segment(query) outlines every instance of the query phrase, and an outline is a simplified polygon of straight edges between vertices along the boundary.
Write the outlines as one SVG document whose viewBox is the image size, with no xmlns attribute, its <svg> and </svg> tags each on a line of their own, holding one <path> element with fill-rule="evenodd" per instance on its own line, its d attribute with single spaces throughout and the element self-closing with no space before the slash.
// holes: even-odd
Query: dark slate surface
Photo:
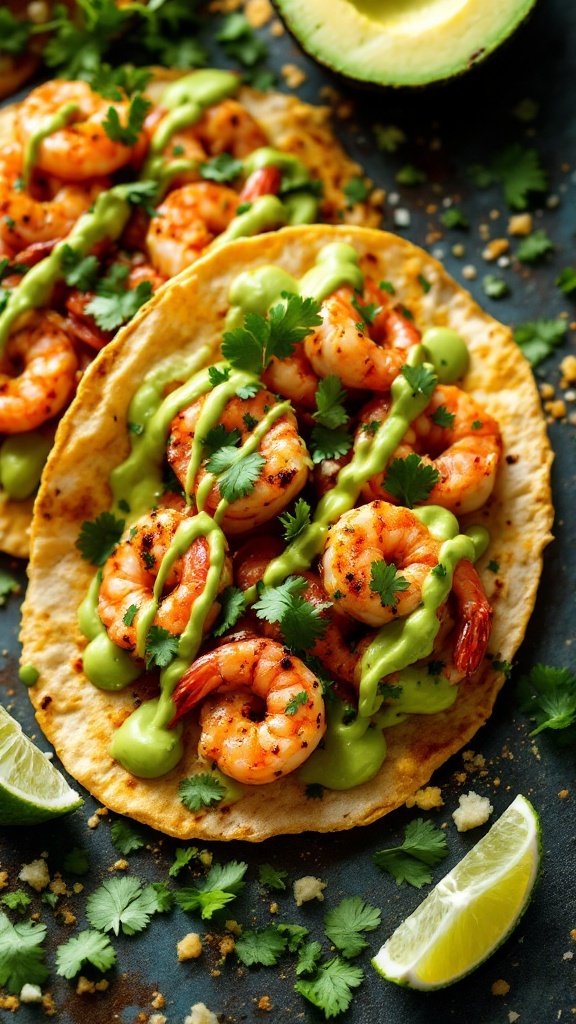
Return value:
<svg viewBox="0 0 576 1024">
<path fill-rule="evenodd" d="M 510 323 L 567 312 L 573 318 L 573 306 L 553 285 L 560 268 L 574 263 L 576 136 L 573 47 L 576 39 L 576 7 L 561 0 L 542 0 L 529 23 L 489 62 L 464 79 L 414 94 L 344 90 L 357 104 L 353 122 L 337 122 L 337 131 L 377 184 L 399 193 L 399 205 L 410 210 L 412 223 L 402 233 L 421 245 L 438 220 L 425 209 L 445 195 L 455 196 L 471 222 L 470 233 L 449 232 L 431 245 L 459 281 L 463 264 L 473 263 L 480 271 L 470 290 L 493 314 Z M 453 988 L 425 995 L 397 988 L 374 975 L 366 956 L 359 958 L 368 976 L 344 1019 L 348 1024 L 458 1022 L 506 1024 L 512 1011 L 523 1024 L 545 1024 L 572 1020 L 576 1002 L 570 930 L 576 928 L 574 836 L 574 751 L 560 748 L 547 736 L 538 737 L 537 749 L 528 735 L 529 724 L 516 707 L 513 682 L 536 661 L 573 667 L 574 609 L 574 505 L 576 501 L 574 427 L 556 422 L 549 428 L 556 455 L 553 476 L 556 509 L 555 542 L 548 550 L 538 602 L 510 684 L 499 699 L 495 714 L 470 745 L 487 759 L 487 776 L 472 776 L 463 784 L 453 777 L 463 766 L 458 755 L 433 779 L 443 790 L 446 806 L 434 819 L 449 822 L 450 868 L 485 830 L 457 835 L 450 818 L 460 792 L 471 788 L 490 797 L 498 815 L 519 791 L 532 799 L 542 819 L 544 862 L 541 883 L 518 929 L 484 966 Z M 219 965 L 218 930 L 179 910 L 155 920 L 140 937 L 114 939 L 119 959 L 108 992 L 89 997 L 76 995 L 72 983 L 50 976 L 61 1024 L 147 1021 L 154 989 L 165 994 L 168 1022 L 180 1024 L 193 1003 L 202 1000 L 225 1021 L 318 1021 L 324 1018 L 295 994 L 291 959 L 276 968 L 240 969 L 234 955 Z M 418 904 L 424 894 L 396 884 L 372 865 L 371 853 L 398 840 L 414 813 L 402 809 L 376 825 L 343 834 L 281 838 L 259 846 L 211 844 L 215 860 L 246 859 L 250 866 L 246 892 L 230 909 L 230 915 L 247 924 L 280 920 L 308 925 L 320 940 L 323 912 L 347 896 L 358 894 L 382 908 L 382 926 L 369 937 L 371 953 Z M 537 147 L 549 175 L 551 193 L 560 197 L 559 208 L 536 210 L 536 226 L 544 226 L 557 246 L 553 257 L 533 271 L 494 268 L 481 261 L 480 223 L 492 223 L 492 237 L 504 236 L 508 213 L 498 187 L 478 192 L 465 173 L 470 164 L 485 162 L 503 146 L 515 141 Z M 103 880 L 116 857 L 107 820 L 93 833 L 86 824 L 96 805 L 88 797 L 84 808 L 69 817 L 32 830 L 3 829 L 0 838 L 0 867 L 9 869 L 12 888 L 20 865 L 47 850 L 52 873 L 72 846 L 87 846 L 92 860 L 84 892 L 65 901 L 85 928 L 84 895 Z M 0 696 L 32 735 L 36 728 L 25 692 L 16 681 L 18 600 L 15 596 L 0 614 Z M 273 898 L 257 884 L 257 867 L 266 861 L 289 872 L 290 880 L 310 872 L 328 881 L 325 904 L 309 904 L 297 911 L 290 891 L 277 897 L 280 911 L 276 918 L 268 910 Z M 130 871 L 150 880 L 165 878 L 176 843 L 149 831 L 150 849 L 130 855 Z M 274 65 L 297 59 L 309 73 L 300 95 L 315 102 L 322 84 L 338 84 L 300 55 L 288 36 L 274 42 Z M 409 140 L 393 157 L 376 152 L 369 132 L 372 121 L 401 126 Z M 189 930 L 211 931 L 202 960 L 179 965 L 174 945 Z M 394 172 L 409 161 L 429 171 L 429 183 L 415 188 L 395 188 Z M 511 295 L 498 303 L 484 297 L 480 281 L 485 272 L 500 273 L 510 283 Z M 39 903 L 43 920 L 49 921 L 48 962 L 53 965 L 54 946 L 73 933 Z M 526 127 L 510 111 L 526 96 L 540 103 L 537 119 Z M 556 384 L 559 378 L 557 365 L 573 344 L 574 337 L 538 374 Z M 44 1019 L 41 1009 L 21 1006 L 15 1019 L 27 1024 Z M 490 987 L 497 978 L 509 981 L 507 997 L 492 996 Z M 256 1007 L 259 997 L 269 994 L 273 1009 L 268 1015 Z M 461 240 L 467 249 L 463 260 L 453 257 L 450 247 Z M 393 227 L 390 205 L 383 224 Z M 557 794 L 567 787 L 572 793 L 562 801 Z M 488 219 L 491 210 L 501 211 L 494 223 Z"/>
</svg>

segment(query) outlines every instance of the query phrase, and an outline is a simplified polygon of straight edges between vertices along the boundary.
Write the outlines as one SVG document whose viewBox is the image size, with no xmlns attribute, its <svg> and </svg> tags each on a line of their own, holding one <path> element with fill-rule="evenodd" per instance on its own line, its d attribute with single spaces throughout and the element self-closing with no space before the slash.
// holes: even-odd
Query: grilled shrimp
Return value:
<svg viewBox="0 0 576 1024">
<path fill-rule="evenodd" d="M 64 320 L 55 312 L 39 312 L 32 315 L 24 326 L 20 327 L 9 339 L 0 366 L 0 432 L 10 434 L 33 430 L 54 416 L 64 408 L 74 392 L 78 362 L 71 339 L 64 329 Z"/>
<path fill-rule="evenodd" d="M 32 244 L 56 241 L 68 234 L 77 221 L 93 204 L 97 197 L 107 186 L 107 182 L 102 180 L 75 184 L 70 184 L 48 180 L 43 185 L 26 192 L 16 190 L 9 181 L 0 177 L 0 237 L 10 253 L 15 254 L 19 250 Z"/>
<path fill-rule="evenodd" d="M 188 518 L 185 514 L 172 508 L 165 508 L 145 514 L 133 524 L 108 559 L 104 567 L 99 594 L 98 613 L 112 641 L 120 647 L 132 651 L 136 648 L 138 623 L 144 610 L 151 599 L 158 570 L 179 526 Z M 203 594 L 210 565 L 209 548 L 206 539 L 199 536 L 175 562 L 168 577 L 153 624 L 179 636 L 187 626 L 195 601 Z M 218 589 L 224 589 L 231 581 L 231 563 L 227 557 Z M 220 611 L 216 601 L 205 623 L 205 629 L 209 629 Z"/>
<path fill-rule="evenodd" d="M 260 444 L 259 451 L 265 462 L 252 490 L 243 497 L 238 497 L 230 503 L 221 522 L 222 528 L 229 534 L 239 534 L 270 520 L 286 507 L 305 485 L 309 470 L 309 460 L 304 442 L 298 433 L 297 422 L 292 412 L 288 411 L 273 422 Z M 219 420 L 227 432 L 237 431 L 236 437 L 242 444 L 249 437 L 253 428 L 276 402 L 275 396 L 264 389 L 249 399 L 231 398 Z M 204 397 L 180 412 L 172 422 L 168 458 L 181 484 L 185 487 L 191 451 L 191 442 L 195 434 L 196 424 L 205 400 Z M 221 499 L 219 487 L 216 481 L 206 501 L 206 511 L 212 515 Z M 198 472 L 195 484 L 195 494 L 205 475 L 206 469 L 204 463 Z"/>
<path fill-rule="evenodd" d="M 367 280 L 361 304 L 353 305 L 355 296 L 351 287 L 343 286 L 322 302 L 320 313 L 323 323 L 313 330 L 304 341 L 305 352 L 315 372 L 322 378 L 336 373 L 346 386 L 381 391 L 387 391 L 406 361 L 408 349 L 420 341 L 420 333 L 413 323 L 399 310 L 390 304 L 390 297 Z M 365 303 L 376 307 L 368 323 L 363 320 L 362 309 L 366 309 Z"/>
<path fill-rule="evenodd" d="M 268 144 L 268 140 L 259 124 L 243 105 L 234 99 L 227 99 L 206 109 L 199 121 L 189 131 L 196 138 L 209 156 L 215 156 L 226 152 L 239 160 L 247 156 L 254 150 Z"/>
<path fill-rule="evenodd" d="M 204 655 L 194 662 L 178 683 L 172 696 L 177 709 L 173 722 L 201 703 L 199 754 L 218 767 L 222 772 L 240 782 L 253 785 L 270 783 L 298 768 L 316 748 L 325 733 L 324 701 L 319 681 L 304 664 L 279 643 L 265 638 L 254 638 L 230 642 Z"/>
<path fill-rule="evenodd" d="M 226 229 L 235 215 L 238 204 L 238 194 L 228 187 L 210 182 L 194 182 L 172 191 L 157 208 L 157 215 L 151 220 L 146 237 L 146 245 L 153 266 L 166 277 L 172 277 L 194 262 L 214 239 Z"/>
<path fill-rule="evenodd" d="M 455 386 L 440 385 L 435 390 L 429 405 L 423 413 L 414 420 L 392 459 L 405 458 L 413 453 L 419 454 L 423 463 L 435 467 L 440 477 L 423 503 L 439 505 L 459 514 L 475 511 L 486 503 L 493 489 L 502 452 L 502 440 L 497 422 L 468 394 Z M 373 477 L 361 491 L 366 500 L 382 496 L 393 504 L 397 499 L 385 491 L 385 472 Z M 363 423 L 385 421 L 390 403 L 387 399 L 376 399 L 363 410 L 361 417 Z"/>
</svg>

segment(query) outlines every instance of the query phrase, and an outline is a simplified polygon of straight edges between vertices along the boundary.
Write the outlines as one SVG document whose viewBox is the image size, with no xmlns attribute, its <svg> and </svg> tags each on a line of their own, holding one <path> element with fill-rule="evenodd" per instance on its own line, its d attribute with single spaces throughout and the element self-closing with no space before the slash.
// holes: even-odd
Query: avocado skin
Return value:
<svg viewBox="0 0 576 1024">
<path fill-rule="evenodd" d="M 444 88 L 454 80 L 482 68 L 488 58 L 500 53 L 502 48 L 506 48 L 518 33 L 522 33 L 531 19 L 538 1 L 533 0 L 520 21 L 496 43 L 487 49 L 481 48 L 472 53 L 467 64 L 459 67 L 450 74 L 443 77 L 434 77 L 414 83 L 387 81 L 379 81 L 375 78 L 360 78 L 332 65 L 329 59 L 313 49 L 299 33 L 287 11 L 290 6 L 290 0 L 270 0 L 289 35 L 305 54 L 319 65 L 327 69 L 336 80 L 344 85 L 352 85 L 361 91 L 373 92 L 384 90 L 392 90 L 397 93 L 408 95 L 424 88 L 431 90 Z"/>
</svg>

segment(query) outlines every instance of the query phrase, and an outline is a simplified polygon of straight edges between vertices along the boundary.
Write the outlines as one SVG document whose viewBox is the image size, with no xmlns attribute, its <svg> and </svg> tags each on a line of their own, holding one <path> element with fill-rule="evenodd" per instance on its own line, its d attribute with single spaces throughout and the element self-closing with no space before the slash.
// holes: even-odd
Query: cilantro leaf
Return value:
<svg viewBox="0 0 576 1024">
<path fill-rule="evenodd" d="M 105 132 L 112 141 L 127 146 L 133 146 L 137 143 L 143 128 L 145 118 L 152 105 L 141 93 L 136 93 L 132 98 L 128 109 L 126 125 L 122 125 L 117 109 L 113 106 L 109 107 L 106 117 L 102 122 Z"/>
<path fill-rule="evenodd" d="M 362 176 L 353 176 L 345 183 L 342 190 L 350 209 L 354 204 L 365 201 L 369 193 L 369 189 L 366 182 Z"/>
<path fill-rule="evenodd" d="M 200 910 L 203 919 L 210 919 L 215 912 L 221 909 L 234 899 L 244 887 L 244 879 L 248 866 L 245 862 L 231 861 L 224 865 L 216 865 L 211 868 L 204 879 L 200 881 L 195 885 L 181 889 L 175 895 L 176 901 L 182 910 L 189 911 L 195 911 Z"/>
<path fill-rule="evenodd" d="M 400 371 L 412 389 L 413 396 L 420 395 L 427 397 L 431 396 L 438 382 L 438 376 L 428 367 L 423 365 L 419 366 L 412 366 L 405 364 Z"/>
<path fill-rule="evenodd" d="M 537 664 L 531 670 L 529 674 L 521 679 L 518 688 L 521 709 L 535 719 L 536 727 L 529 735 L 534 736 L 547 729 L 560 730 L 568 728 L 576 722 L 576 676 L 568 669 Z"/>
<path fill-rule="evenodd" d="M 427 176 L 425 172 L 411 164 L 406 164 L 395 173 L 395 181 L 399 184 L 411 187 L 422 184 L 427 181 Z"/>
<path fill-rule="evenodd" d="M 295 344 L 303 339 L 320 321 L 318 304 L 312 298 L 304 298 L 295 294 L 283 292 L 281 301 L 275 304 L 270 311 L 268 319 L 250 311 L 245 315 L 243 326 L 224 333 L 222 341 L 222 354 L 235 368 L 259 374 L 265 369 L 272 357 L 285 358 L 291 354 Z"/>
<path fill-rule="evenodd" d="M 355 958 L 368 944 L 361 933 L 374 930 L 380 925 L 381 915 L 380 910 L 368 904 L 359 896 L 354 896 L 343 900 L 339 905 L 326 913 L 324 920 L 325 931 L 327 936 L 340 952 L 348 959 Z"/>
<path fill-rule="evenodd" d="M 257 964 L 265 966 L 273 966 L 277 964 L 279 958 L 286 948 L 287 940 L 273 924 L 269 926 L 252 930 L 245 929 L 235 942 L 235 951 L 240 961 L 247 966 L 251 966 Z"/>
<path fill-rule="evenodd" d="M 405 458 L 397 459 L 392 461 L 387 470 L 384 481 L 384 489 L 400 500 L 405 505 L 409 508 L 413 508 L 417 503 L 425 501 L 433 488 L 440 478 L 440 474 L 434 466 L 425 464 L 419 455 L 412 453 Z"/>
<path fill-rule="evenodd" d="M 136 313 L 151 297 L 153 293 L 152 284 L 148 281 L 142 281 L 133 289 L 122 291 L 106 287 L 107 278 L 96 287 L 97 295 L 85 306 L 85 311 L 93 317 L 98 327 L 106 331 L 115 330 L 134 317 Z"/>
<path fill-rule="evenodd" d="M 100 268 L 98 259 L 93 255 L 84 256 L 76 251 L 66 243 L 61 250 L 60 263 L 66 285 L 77 288 L 82 292 L 93 290 L 96 285 Z"/>
<path fill-rule="evenodd" d="M 84 521 L 81 526 L 80 533 L 75 545 L 84 559 L 97 566 L 102 566 L 114 550 L 121 538 L 125 525 L 125 520 L 116 519 L 111 512 L 103 512 L 92 521 Z"/>
<path fill-rule="evenodd" d="M 305 298 L 293 293 L 281 292 L 281 301 L 272 306 L 269 313 L 270 337 L 269 346 L 272 354 L 281 359 L 290 356 L 295 345 L 304 339 L 314 327 L 319 326 L 322 322 L 320 314 L 320 304 L 310 297 Z"/>
<path fill-rule="evenodd" d="M 327 621 L 321 617 L 322 611 L 330 605 L 327 603 L 314 606 L 301 596 L 307 585 L 305 578 L 292 576 L 276 587 L 260 587 L 258 600 L 254 603 L 253 608 L 259 618 L 271 622 L 279 622 L 283 638 L 288 647 L 297 651 L 311 649 L 319 637 L 323 635 L 327 626 Z"/>
<path fill-rule="evenodd" d="M 315 975 L 309 980 L 299 980 L 295 985 L 295 990 L 311 1003 L 323 1011 L 327 1019 L 334 1017 L 343 1012 L 348 1008 L 352 1000 L 352 989 L 359 987 L 364 979 L 363 970 L 348 963 L 340 957 L 336 957 L 320 965 Z"/>
<path fill-rule="evenodd" d="M 91 88 L 105 98 L 118 102 L 135 93 L 144 91 L 149 83 L 153 72 L 148 68 L 141 68 L 126 64 L 115 67 L 105 62 L 92 71 L 89 77 Z"/>
<path fill-rule="evenodd" d="M 398 603 L 397 593 L 407 590 L 410 585 L 406 578 L 397 574 L 396 567 L 393 563 L 388 563 L 384 560 L 380 560 L 371 563 L 371 571 L 370 590 L 379 596 L 382 606 L 395 607 Z"/>
<path fill-rule="evenodd" d="M 56 953 L 56 964 L 57 974 L 66 978 L 70 979 L 79 973 L 86 963 L 90 963 L 99 970 L 103 972 L 109 969 L 116 961 L 116 953 L 107 936 L 98 931 L 92 930 L 84 930 L 64 943 L 58 945 Z"/>
<path fill-rule="evenodd" d="M 469 228 L 469 221 L 458 207 L 450 207 L 442 212 L 439 218 L 440 222 L 445 228 L 452 229 L 459 228 L 465 230 Z"/>
<path fill-rule="evenodd" d="M 322 955 L 322 949 L 321 944 L 317 941 L 311 941 L 300 947 L 298 960 L 296 966 L 296 975 L 311 974 L 316 970 L 319 961 Z"/>
<path fill-rule="evenodd" d="M 199 811 L 204 807 L 208 807 L 221 801 L 226 793 L 225 786 L 214 776 L 208 772 L 191 775 L 179 783 L 179 797 L 184 806 L 193 813 Z"/>
<path fill-rule="evenodd" d="M 24 53 L 28 43 L 31 27 L 31 23 L 27 21 L 19 19 L 10 10 L 2 9 L 0 12 L 0 52 L 14 56 L 18 56 Z"/>
<path fill-rule="evenodd" d="M 10 594 L 14 593 L 18 593 L 20 589 L 20 585 L 17 579 L 4 569 L 0 568 L 0 607 L 4 606 Z"/>
<path fill-rule="evenodd" d="M 222 183 L 231 182 L 241 174 L 243 170 L 243 165 L 242 161 L 236 159 L 229 153 L 223 152 L 205 162 L 201 163 L 199 167 L 199 173 L 204 179 Z"/>
<path fill-rule="evenodd" d="M 219 596 L 219 601 L 221 606 L 221 610 L 217 625 L 213 630 L 213 636 L 220 637 L 235 625 L 246 609 L 246 604 L 243 592 L 239 588 L 232 586 L 228 586 Z"/>
<path fill-rule="evenodd" d="M 265 886 L 274 890 L 281 891 L 287 890 L 286 881 L 289 872 L 282 870 L 278 870 L 266 862 L 265 864 L 260 865 L 258 875 L 260 883 Z"/>
<path fill-rule="evenodd" d="M 576 291 L 576 269 L 572 267 L 565 267 L 556 279 L 555 283 L 562 292 L 567 295 L 573 295 Z"/>
<path fill-rule="evenodd" d="M 525 263 L 536 263 L 546 255 L 554 250 L 554 245 L 546 232 L 542 229 L 538 229 L 527 236 L 520 242 L 516 251 L 516 256 L 519 261 Z"/>
<path fill-rule="evenodd" d="M 279 516 L 280 522 L 284 529 L 284 540 L 289 543 L 299 536 L 306 527 L 310 525 L 311 521 L 311 507 L 304 499 L 300 498 L 295 503 L 293 514 L 287 512 Z"/>
<path fill-rule="evenodd" d="M 138 878 L 131 876 L 109 878 L 89 896 L 86 905 L 86 916 L 92 927 L 101 931 L 113 931 L 117 936 L 122 929 L 123 934 L 130 935 L 145 929 L 149 923 L 151 917 L 157 910 L 157 902 L 155 893 L 151 885 L 143 886 Z"/>
<path fill-rule="evenodd" d="M 267 48 L 264 42 L 257 36 L 247 19 L 243 14 L 236 12 L 225 18 L 216 38 L 223 46 L 228 56 L 239 61 L 243 66 L 251 68 L 262 60 L 267 54 Z"/>
<path fill-rule="evenodd" d="M 146 841 L 141 831 L 136 828 L 127 820 L 121 819 L 117 819 L 112 823 L 110 831 L 113 844 L 124 856 L 145 846 Z"/>
<path fill-rule="evenodd" d="M 179 638 L 162 627 L 152 625 L 147 633 L 145 644 L 146 666 L 148 670 L 155 667 L 162 668 L 168 666 L 178 652 Z"/>
<path fill-rule="evenodd" d="M 6 894 L 0 898 L 0 902 L 12 910 L 15 910 L 23 914 L 32 901 L 30 897 L 24 890 L 20 889 Z"/>
<path fill-rule="evenodd" d="M 267 320 L 255 313 L 250 312 L 245 315 L 243 327 L 224 332 L 222 342 L 222 354 L 235 368 L 260 374 L 265 366 L 264 351 L 269 338 L 270 328 Z"/>
<path fill-rule="evenodd" d="M 399 885 L 405 881 L 417 888 L 431 881 L 432 873 L 431 869 L 447 856 L 448 851 L 445 833 L 431 822 L 420 818 L 409 824 L 405 831 L 404 841 L 400 846 L 379 851 L 373 855 L 373 861 L 377 866 L 393 875 Z"/>
<path fill-rule="evenodd" d="M 258 617 L 271 623 L 280 622 L 291 605 L 294 598 L 301 595 L 307 586 L 307 582 L 303 577 L 291 576 L 277 586 L 261 586 L 259 590 L 259 597 L 252 607 Z"/>
<path fill-rule="evenodd" d="M 214 388 L 228 380 L 231 372 L 231 367 L 218 368 L 217 366 L 210 366 L 208 369 L 208 374 L 211 386 Z"/>
<path fill-rule="evenodd" d="M 309 930 L 303 926 L 283 923 L 279 923 L 277 926 L 279 932 L 287 937 L 287 948 L 289 952 L 295 952 L 301 947 L 304 940 L 309 933 Z"/>
<path fill-rule="evenodd" d="M 541 166 L 537 152 L 533 149 L 527 149 L 516 143 L 507 147 L 492 160 L 491 167 L 492 172 L 502 185 L 506 201 L 511 208 L 517 210 L 523 210 L 527 208 L 529 195 L 533 192 L 540 193 L 546 191 L 547 185 L 546 175 Z"/>
<path fill-rule="evenodd" d="M 175 859 L 169 869 L 168 873 L 170 877 L 176 877 L 185 866 L 198 855 L 198 847 L 180 847 L 175 849 Z"/>
<path fill-rule="evenodd" d="M 344 426 L 336 429 L 330 429 L 319 425 L 312 428 L 311 435 L 312 448 L 311 455 L 313 462 L 317 464 L 325 460 L 337 459 L 346 454 L 352 447 L 353 439 L 349 431 Z"/>
<path fill-rule="evenodd" d="M 286 715 L 291 716 L 295 715 L 299 707 L 307 703 L 308 699 L 308 694 L 303 689 L 287 702 L 284 712 Z"/>
<path fill-rule="evenodd" d="M 241 433 L 236 427 L 229 432 L 224 425 L 220 423 L 208 431 L 205 438 L 202 439 L 203 446 L 208 452 L 213 453 L 224 447 L 236 447 L 241 439 Z"/>
<path fill-rule="evenodd" d="M 221 497 L 230 503 L 251 493 L 265 465 L 265 458 L 257 452 L 239 457 L 239 450 L 231 447 L 223 447 L 213 454 L 206 464 L 207 471 L 218 475 L 218 485 Z"/>
<path fill-rule="evenodd" d="M 566 321 L 559 319 L 542 319 L 517 325 L 513 332 L 515 340 L 530 363 L 534 367 L 550 356 L 556 347 L 564 341 L 568 328 Z"/>
<path fill-rule="evenodd" d="M 44 963 L 44 950 L 42 946 L 46 933 L 46 925 L 34 922 L 20 922 L 13 925 L 5 914 L 0 910 L 0 985 L 6 988 L 10 993 L 19 994 L 24 984 L 42 984 L 48 976 L 48 971 Z"/>
<path fill-rule="evenodd" d="M 156 901 L 156 912 L 161 913 L 165 913 L 172 909 L 174 898 L 174 893 L 168 888 L 168 883 L 164 881 L 150 883 L 152 889 L 153 889 Z"/>
<path fill-rule="evenodd" d="M 318 386 L 315 398 L 317 410 L 313 415 L 315 420 L 321 425 L 329 429 L 334 429 L 342 426 L 348 421 L 349 417 L 343 404 L 346 400 L 347 394 L 338 375 L 331 374 L 321 380 Z"/>
<path fill-rule="evenodd" d="M 455 414 L 449 412 L 446 406 L 441 405 L 432 413 L 431 418 L 434 423 L 440 427 L 446 429 L 453 429 L 455 418 Z"/>
<path fill-rule="evenodd" d="M 377 147 L 383 152 L 392 153 L 396 152 L 400 145 L 406 142 L 406 136 L 403 130 L 394 125 L 376 124 L 372 125 Z"/>
</svg>

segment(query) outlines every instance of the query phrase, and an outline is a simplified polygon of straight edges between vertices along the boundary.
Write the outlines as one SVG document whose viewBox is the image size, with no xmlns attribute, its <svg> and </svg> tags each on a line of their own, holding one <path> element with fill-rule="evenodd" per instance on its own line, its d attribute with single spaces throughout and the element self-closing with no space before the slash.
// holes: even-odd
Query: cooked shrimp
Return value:
<svg viewBox="0 0 576 1024">
<path fill-rule="evenodd" d="M 297 421 L 289 410 L 273 422 L 260 444 L 259 453 L 266 461 L 250 493 L 231 502 L 220 524 L 226 533 L 239 534 L 270 520 L 286 507 L 305 485 L 309 470 L 309 460 L 304 442 L 298 433 Z M 168 458 L 181 484 L 185 486 L 191 452 L 191 443 L 205 398 L 201 398 L 180 412 L 172 422 Z M 260 390 L 254 397 L 247 399 L 235 397 L 228 402 L 219 421 L 228 432 L 237 431 L 241 444 L 249 437 L 254 426 L 276 402 L 275 396 L 266 390 Z M 206 512 L 213 513 L 220 500 L 220 491 L 216 481 L 206 501 Z M 195 484 L 195 494 L 206 473 L 205 464 L 198 472 Z"/>
<path fill-rule="evenodd" d="M 297 343 L 294 348 L 292 354 L 284 359 L 272 358 L 262 378 L 266 385 L 281 396 L 290 399 L 294 405 L 305 410 L 316 410 L 316 396 L 319 380 L 304 352 L 304 347 L 302 343 Z"/>
<path fill-rule="evenodd" d="M 280 189 L 281 181 L 281 172 L 279 168 L 274 165 L 261 168 L 253 172 L 247 179 L 239 195 L 239 203 L 251 202 L 255 199 L 261 196 L 270 194 L 277 195 Z"/>
<path fill-rule="evenodd" d="M 82 214 L 86 212 L 107 185 L 106 181 L 101 180 L 78 184 L 64 184 L 48 180 L 43 188 L 25 192 L 15 190 L 9 182 L 0 178 L 0 237 L 12 253 L 36 243 L 52 242 L 66 236 Z"/>
<path fill-rule="evenodd" d="M 104 98 L 83 81 L 66 81 L 56 79 L 45 83 L 33 90 L 18 108 L 18 127 L 20 140 L 24 147 L 39 130 L 43 129 L 49 119 L 66 105 L 73 104 L 77 109 L 68 125 L 51 133 L 39 145 L 35 163 L 36 169 L 68 181 L 83 181 L 116 172 L 130 162 L 138 146 L 128 146 L 112 140 L 103 125 L 111 108 L 115 110 L 122 125 L 127 125 L 130 101 L 111 101 Z"/>
<path fill-rule="evenodd" d="M 210 182 L 197 182 L 186 185 L 170 193 L 157 209 L 157 216 L 152 219 L 146 235 L 146 246 L 154 267 L 166 277 L 172 277 L 194 262 L 214 239 L 226 229 L 235 215 L 238 204 L 238 194 L 228 187 Z"/>
<path fill-rule="evenodd" d="M 99 595 L 98 614 L 112 641 L 118 646 L 133 651 L 136 647 L 138 621 L 153 595 L 154 583 L 163 558 L 178 528 L 188 518 L 185 514 L 171 508 L 163 508 L 146 514 L 133 524 L 108 559 L 104 567 Z M 205 538 L 199 536 L 175 562 L 168 576 L 153 624 L 179 636 L 186 627 L 196 600 L 203 594 L 210 565 L 209 547 Z M 227 558 L 220 582 L 220 590 L 231 582 L 231 563 Z M 219 606 L 216 601 L 205 623 L 208 630 L 218 615 Z M 133 615 L 127 614 L 137 608 Z"/>
<path fill-rule="evenodd" d="M 413 453 L 419 454 L 424 464 L 433 466 L 439 472 L 439 478 L 423 503 L 439 505 L 459 514 L 475 511 L 486 503 L 493 489 L 502 452 L 502 442 L 498 423 L 468 394 L 455 386 L 441 385 L 435 389 L 430 403 L 423 413 L 414 420 L 392 459 L 404 458 Z M 377 399 L 364 408 L 361 417 L 363 422 L 382 422 L 388 414 L 389 402 L 385 399 Z M 364 487 L 362 493 L 365 498 L 383 497 L 394 503 L 397 499 L 384 490 L 385 473 L 374 476 Z"/>
<path fill-rule="evenodd" d="M 259 124 L 243 105 L 234 99 L 227 99 L 208 108 L 197 123 L 190 130 L 192 135 L 198 140 L 210 157 L 226 152 L 239 160 L 247 156 L 254 150 L 268 144 L 268 139 Z"/>
<path fill-rule="evenodd" d="M 490 605 L 481 580 L 473 564 L 467 560 L 462 560 L 457 565 L 453 580 L 453 593 L 456 601 L 457 611 L 453 658 L 456 668 L 469 677 L 479 666 L 486 652 L 491 630 L 493 611 Z"/>
<path fill-rule="evenodd" d="M 280 644 L 263 637 L 230 642 L 200 657 L 188 670 L 178 683 L 172 696 L 177 709 L 174 721 L 204 700 L 200 714 L 201 734 L 197 752 L 231 778 L 246 784 L 264 784 L 272 782 L 298 768 L 316 748 L 325 733 L 324 703 L 319 681 L 303 663 Z"/>
<path fill-rule="evenodd" d="M 397 617 L 409 614 L 421 603 L 422 585 L 431 568 L 437 564 L 440 545 L 432 536 L 427 527 L 409 510 L 378 500 L 345 513 L 329 531 L 322 560 L 323 584 L 331 599 L 337 603 L 338 609 L 371 626 L 381 626 Z M 405 589 L 395 591 L 393 603 L 383 604 L 379 595 L 372 587 L 372 565 L 384 562 L 394 565 L 399 576 L 404 579 Z"/>
<path fill-rule="evenodd" d="M 64 408 L 74 392 L 78 362 L 71 339 L 63 328 L 64 321 L 58 314 L 51 312 L 33 313 L 25 325 L 21 327 L 9 338 L 1 364 L 0 381 L 0 432 L 10 434 L 32 430 L 50 419 Z"/>
<path fill-rule="evenodd" d="M 361 312 L 353 305 L 354 293 L 350 286 L 341 287 L 321 304 L 322 324 L 313 330 L 304 341 L 305 352 L 315 372 L 322 378 L 336 373 L 346 386 L 383 391 L 388 390 L 406 361 L 408 349 L 420 341 L 420 333 L 412 322 L 399 310 L 390 304 L 390 297 L 375 286 L 373 282 L 367 281 L 361 304 L 376 304 L 379 308 L 368 325 L 363 321 Z"/>
</svg>

